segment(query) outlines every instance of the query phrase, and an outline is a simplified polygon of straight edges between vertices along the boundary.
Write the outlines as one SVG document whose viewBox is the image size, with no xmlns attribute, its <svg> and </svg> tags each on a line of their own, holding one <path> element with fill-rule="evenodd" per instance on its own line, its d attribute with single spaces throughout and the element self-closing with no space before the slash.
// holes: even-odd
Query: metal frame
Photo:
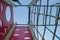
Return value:
<svg viewBox="0 0 60 40">
<path fill-rule="evenodd" d="M 28 7 L 28 10 L 29 10 L 29 14 L 28 14 L 28 24 L 17 24 L 17 25 L 29 25 L 29 26 L 32 32 L 33 32 L 33 36 L 35 36 L 34 38 L 36 38 L 36 40 L 39 40 L 39 35 L 41 36 L 42 40 L 45 40 L 45 37 L 44 37 L 46 32 L 46 29 L 53 34 L 53 37 L 52 40 L 54 40 L 55 39 L 55 37 L 58 38 L 58 40 L 60 40 L 60 37 L 59 37 L 56 35 L 57 26 L 60 26 L 60 24 L 58 24 L 58 20 L 60 20 L 59 14 L 60 15 L 58 11 L 58 9 L 60 7 L 60 5 L 57 5 L 60 4 L 60 2 L 59 3 L 53 4 L 52 5 L 49 5 L 49 0 L 47 0 L 47 4 L 46 5 L 41 5 L 41 2 L 42 0 L 32 0 L 31 3 L 29 3 L 29 5 L 15 5 L 15 6 L 25 6 Z M 44 32 L 42 36 L 38 30 L 39 26 L 44 26 Z M 57 9 L 56 9 L 56 16 L 51 15 L 52 14 L 52 10 L 53 8 L 52 7 L 56 7 Z M 39 18 L 40 18 L 39 16 L 41 16 L 41 15 L 43 16 L 43 24 L 38 24 L 39 23 Z M 47 26 L 55 26 L 55 29 L 53 33 L 52 30 L 49 29 Z M 51 24 L 51 18 L 55 18 L 55 24 Z M 43 11 L 44 13 L 42 14 L 42 13 L 40 13 L 41 7 L 44 7 L 44 11 Z M 48 7 L 50 7 L 50 15 L 48 14 Z M 49 16 L 49 23 L 47 24 L 47 18 Z M 37 2 L 40 1 L 40 5 L 38 5 L 36 4 Z M 34 14 L 34 20 L 32 21 L 32 19 L 33 17 L 32 17 L 33 15 L 32 14 Z M 31 8 L 33 13 L 31 13 Z M 37 32 L 37 34 L 35 35 L 35 32 Z M 37 19 L 35 15 L 37 15 Z M 37 38 L 36 38 L 36 35 L 37 35 Z M 38 11 L 36 12 L 36 10 Z M 34 13 L 33 11 L 35 11 Z M 45 13 L 45 11 L 47 12 Z M 35 19 L 37 20 L 35 21 Z M 37 23 L 35 24 L 35 22 Z M 46 9 L 47 6 L 47 9 Z M 33 31 L 36 30 L 36 31 Z M 36 7 L 34 8 L 34 7 Z M 34 23 L 33 22 L 34 21 Z M 36 26 L 38 26 L 36 27 Z M 33 29 L 34 28 L 34 30 Z M 32 8 L 33 7 L 33 8 Z M 36 12 L 36 13 L 35 12 Z M 58 12 L 58 13 L 57 13 Z"/>
<path fill-rule="evenodd" d="M 47 0 L 47 5 L 34 5 L 30 7 L 32 7 L 35 6 L 35 7 L 44 7 L 44 14 L 42 14 L 40 13 L 40 14 L 38 14 L 38 12 L 39 10 L 37 9 L 37 13 L 35 13 L 34 12 L 30 14 L 36 14 L 37 15 L 37 18 L 36 18 L 37 19 L 37 22 L 36 22 L 37 24 L 35 24 L 35 22 L 33 24 L 30 23 L 31 28 L 32 27 L 32 30 L 34 27 L 31 26 L 37 26 L 37 28 L 35 28 L 36 32 L 38 33 L 36 34 L 38 36 L 38 34 L 42 37 L 42 40 L 45 40 L 44 35 L 45 35 L 46 29 L 49 31 L 53 34 L 53 37 L 52 40 L 54 40 L 55 39 L 55 37 L 58 38 L 60 40 L 60 37 L 57 36 L 56 34 L 57 26 L 60 26 L 60 24 L 58 24 L 58 21 L 59 19 L 58 18 L 59 18 L 59 13 L 57 13 L 58 10 L 58 7 L 60 7 L 60 5 L 58 5 L 58 3 L 54 4 L 54 5 L 49 5 L 49 0 Z M 44 28 L 44 33 L 43 33 L 43 36 L 40 34 L 40 32 L 38 31 L 38 26 L 44 26 L 45 28 Z M 39 15 L 42 15 L 43 16 L 43 24 L 42 25 L 38 25 L 38 23 L 39 21 L 38 21 L 39 19 L 38 18 L 39 18 Z M 56 16 L 51 15 L 52 14 L 52 7 L 57 7 L 57 9 L 56 9 Z M 55 26 L 55 29 L 53 33 L 48 27 L 45 26 Z M 55 18 L 55 24 L 51 24 L 51 16 L 52 18 Z M 49 16 L 49 24 L 48 25 L 46 24 L 47 23 L 47 17 Z M 47 14 L 48 13 L 48 7 L 50 7 L 50 15 Z M 46 14 L 45 14 L 45 7 L 47 7 L 47 9 L 46 9 Z M 44 20 L 45 20 L 45 24 L 44 24 Z M 30 19 L 31 22 L 33 21 Z M 39 38 L 37 40 L 39 40 Z M 35 16 L 34 19 L 35 19 Z M 45 16 L 45 19 L 44 19 Z M 40 2 L 41 3 L 41 2 Z M 58 14 L 58 15 L 57 14 Z M 34 20 L 35 21 L 35 20 Z M 34 25 L 33 24 L 34 24 Z"/>
<path fill-rule="evenodd" d="M 11 3 L 11 0 L 0 0 L 3 1 L 9 4 L 10 5 L 15 7 L 15 5 L 12 1 Z"/>
</svg>

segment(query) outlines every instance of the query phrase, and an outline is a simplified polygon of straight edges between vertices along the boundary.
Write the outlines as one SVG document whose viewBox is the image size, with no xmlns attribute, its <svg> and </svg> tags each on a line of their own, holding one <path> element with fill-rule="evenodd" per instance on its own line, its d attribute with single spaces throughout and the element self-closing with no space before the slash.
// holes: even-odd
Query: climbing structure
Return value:
<svg viewBox="0 0 60 40">
<path fill-rule="evenodd" d="M 60 33 L 60 31 L 59 31 L 60 29 L 58 29 L 58 27 L 60 28 L 60 22 L 59 21 L 60 21 L 60 2 L 54 4 L 50 4 L 50 0 L 46 0 L 46 5 L 42 5 L 42 0 L 32 0 L 28 5 L 23 5 L 19 2 L 19 0 L 0 0 L 0 40 L 48 40 L 49 37 L 46 39 L 46 36 L 48 36 L 48 34 L 46 35 L 47 32 L 46 31 L 49 31 L 53 36 L 51 36 L 52 38 L 50 38 L 50 40 L 60 40 L 60 36 L 55 33 L 59 32 L 58 34 Z M 28 12 L 30 12 L 28 13 L 28 23 L 27 24 L 17 24 L 17 23 L 14 23 L 14 19 L 13 19 L 13 16 L 14 14 L 13 14 L 13 7 L 18 7 L 19 6 L 27 7 L 28 8 Z M 6 11 L 9 8 L 10 12 L 11 15 L 10 15 L 10 19 L 9 20 L 6 18 Z M 41 29 L 39 29 L 39 27 L 44 27 L 44 29 L 40 32 Z M 51 27 L 51 26 L 54 27 L 54 31 L 52 31 L 52 29 L 48 28 Z M 19 5 L 14 4 L 13 2 L 17 2 Z M 22 25 L 22 26 L 17 26 L 17 25 Z M 23 25 L 27 25 L 27 26 L 23 26 Z M 38 3 L 40 3 L 38 4 Z M 58 30 L 58 31 L 57 31 Z M 50 35 L 50 34 L 49 34 Z M 56 39 L 57 38 L 57 39 Z"/>
</svg>

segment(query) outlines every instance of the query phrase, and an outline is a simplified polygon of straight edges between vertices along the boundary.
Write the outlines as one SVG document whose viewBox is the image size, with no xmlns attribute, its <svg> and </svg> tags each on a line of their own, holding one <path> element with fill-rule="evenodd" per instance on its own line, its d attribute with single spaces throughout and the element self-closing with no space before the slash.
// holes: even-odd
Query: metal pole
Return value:
<svg viewBox="0 0 60 40">
<path fill-rule="evenodd" d="M 52 7 L 50 7 L 50 15 L 51 16 L 52 11 Z M 49 18 L 49 26 L 51 22 L 51 17 L 50 17 Z"/>
<path fill-rule="evenodd" d="M 58 23 L 59 11 L 58 14 L 56 16 L 55 27 L 54 34 L 53 35 L 53 39 L 51 40 L 54 40 L 57 28 Z"/>
<path fill-rule="evenodd" d="M 45 26 L 43 36 L 44 39 L 46 29 L 47 21 L 47 16 L 48 10 L 49 0 L 47 0 L 47 6 L 46 13 L 45 22 Z"/>
<path fill-rule="evenodd" d="M 36 8 L 35 6 L 34 13 L 34 34 L 35 32 L 35 16 Z"/>
<path fill-rule="evenodd" d="M 30 7 L 28 7 L 29 12 L 28 17 L 28 24 L 30 24 Z"/>
<path fill-rule="evenodd" d="M 44 19 L 45 15 L 44 17 L 45 13 L 45 7 L 44 5 L 44 10 L 43 21 L 43 26 L 45 21 Z"/>
<path fill-rule="evenodd" d="M 38 29 L 38 22 L 39 18 L 38 11 L 38 6 L 37 9 L 37 31 Z M 37 40 L 39 40 L 38 34 L 38 30 L 37 33 Z"/>
</svg>

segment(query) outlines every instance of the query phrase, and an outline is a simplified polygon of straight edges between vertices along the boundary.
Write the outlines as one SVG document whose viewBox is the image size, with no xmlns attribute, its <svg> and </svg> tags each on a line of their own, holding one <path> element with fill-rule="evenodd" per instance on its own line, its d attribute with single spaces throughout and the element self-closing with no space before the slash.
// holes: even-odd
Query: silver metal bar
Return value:
<svg viewBox="0 0 60 40">
<path fill-rule="evenodd" d="M 51 24 L 49 25 L 45 25 L 48 26 L 55 26 L 55 24 Z M 44 25 L 30 25 L 33 26 L 46 26 Z M 60 25 L 60 24 L 58 25 L 59 27 Z"/>
<path fill-rule="evenodd" d="M 46 26 L 47 30 L 49 30 L 53 35 L 54 33 L 47 27 Z M 56 34 L 55 33 L 56 38 L 60 39 Z"/>
<path fill-rule="evenodd" d="M 37 6 L 37 22 L 36 20 L 37 26 L 39 22 L 39 12 L 38 14 L 39 10 L 38 12 L 39 8 Z M 37 36 L 37 40 L 39 40 L 38 32 L 39 31 L 37 31 Z M 37 29 L 38 30 L 38 25 L 37 28 Z"/>
<path fill-rule="evenodd" d="M 14 24 L 8 33 L 4 39 L 5 40 L 9 40 L 14 30 L 16 25 Z"/>
<path fill-rule="evenodd" d="M 50 16 L 52 12 L 52 7 L 50 7 Z M 51 17 L 49 17 L 49 26 L 51 22 Z"/>
<path fill-rule="evenodd" d="M 55 18 L 57 17 L 52 15 L 48 15 L 41 13 L 38 15 L 47 16 Z M 37 14 L 36 12 L 35 14 Z"/>
<path fill-rule="evenodd" d="M 60 5 L 48 5 L 48 7 L 60 7 Z M 45 7 L 43 6 L 47 7 L 47 5 L 32 5 L 38 7 L 38 6 Z M 14 5 L 17 6 L 25 6 L 29 7 L 29 5 Z M 31 7 L 31 6 L 30 5 L 30 7 Z"/>
<path fill-rule="evenodd" d="M 58 19 L 56 18 L 55 23 L 55 28 L 53 36 L 53 39 L 51 40 L 54 40 L 57 28 L 58 23 Z M 59 17 L 59 13 L 57 9 L 57 13 L 58 12 L 56 16 L 57 17 Z"/>
<path fill-rule="evenodd" d="M 44 6 L 44 10 L 43 19 L 43 26 L 45 21 L 44 18 L 45 12 L 45 8 Z M 40 12 L 40 14 L 41 14 L 41 13 Z"/>
<path fill-rule="evenodd" d="M 38 2 L 40 0 L 33 0 L 27 5 L 31 6 Z"/>
<path fill-rule="evenodd" d="M 44 38 L 46 30 L 47 20 L 47 16 L 45 16 L 45 25 L 44 29 L 43 38 Z M 48 14 L 48 10 L 49 0 L 47 0 L 47 4 L 46 15 Z"/>
<path fill-rule="evenodd" d="M 15 24 L 18 25 L 29 25 L 27 24 Z"/>
</svg>

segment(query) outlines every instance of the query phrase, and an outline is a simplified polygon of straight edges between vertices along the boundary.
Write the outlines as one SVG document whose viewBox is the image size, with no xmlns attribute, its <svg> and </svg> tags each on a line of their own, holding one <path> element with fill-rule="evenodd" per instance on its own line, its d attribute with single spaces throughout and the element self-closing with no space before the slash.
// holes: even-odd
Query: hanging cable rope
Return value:
<svg viewBox="0 0 60 40">
<path fill-rule="evenodd" d="M 53 35 L 53 39 L 51 40 L 54 40 L 57 28 L 58 23 L 59 11 L 57 9 L 58 13 L 56 16 L 55 27 L 54 34 Z"/>
<path fill-rule="evenodd" d="M 49 0 L 47 0 L 47 7 L 46 11 L 45 22 L 45 26 L 43 36 L 44 39 L 45 32 L 46 30 L 47 18 L 48 13 L 47 15 L 48 11 Z"/>
<path fill-rule="evenodd" d="M 50 7 L 50 15 L 51 16 L 52 11 L 52 7 Z M 49 18 L 49 26 L 51 22 L 51 17 L 50 17 Z"/>
<path fill-rule="evenodd" d="M 39 18 L 38 11 L 38 6 L 37 9 L 37 31 L 38 29 L 38 22 Z M 37 40 L 39 40 L 38 30 L 37 33 Z"/>
<path fill-rule="evenodd" d="M 43 26 L 44 24 L 45 19 L 44 21 L 44 19 L 45 15 L 44 17 L 45 13 L 45 5 L 44 7 L 44 11 L 43 15 L 44 13 L 43 18 Z"/>
<path fill-rule="evenodd" d="M 35 6 L 34 13 L 34 28 L 35 30 L 35 18 L 36 8 Z M 34 31 L 34 32 L 35 32 L 36 31 Z M 34 34 L 34 36 L 35 36 L 35 35 Z"/>
<path fill-rule="evenodd" d="M 41 7 L 37 7 L 37 31 L 38 29 L 39 20 L 39 16 Z M 38 30 L 37 32 L 37 40 L 39 40 Z M 41 0 L 40 1 L 40 6 L 41 4 Z"/>
</svg>

